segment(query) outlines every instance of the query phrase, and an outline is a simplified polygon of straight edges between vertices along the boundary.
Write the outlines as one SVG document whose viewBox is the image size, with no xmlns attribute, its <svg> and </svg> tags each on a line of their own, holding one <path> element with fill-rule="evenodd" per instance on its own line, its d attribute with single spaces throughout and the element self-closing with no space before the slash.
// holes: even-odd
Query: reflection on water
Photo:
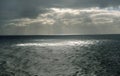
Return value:
<svg viewBox="0 0 120 76">
<path fill-rule="evenodd" d="M 34 38 L 34 40 L 18 41 L 12 41 L 8 42 L 4 41 L 3 43 L 0 43 L 0 76 L 119 76 L 120 64 L 119 62 L 120 58 L 120 51 L 119 53 L 120 47 L 120 43 L 119 41 L 111 40 L 59 40 L 55 39 L 49 40 L 50 39 L 43 40 L 39 39 L 35 40 Z"/>
<path fill-rule="evenodd" d="M 38 42 L 34 43 L 21 43 L 23 44 L 19 43 L 21 44 L 16 44 L 16 46 L 68 46 L 81 45 L 79 46 L 86 45 L 93 44 L 100 41 L 95 40 L 93 41 L 86 40 L 86 41 L 79 40 L 75 40 L 73 41 L 67 41 L 55 42 L 51 42 L 37 43 Z"/>
</svg>

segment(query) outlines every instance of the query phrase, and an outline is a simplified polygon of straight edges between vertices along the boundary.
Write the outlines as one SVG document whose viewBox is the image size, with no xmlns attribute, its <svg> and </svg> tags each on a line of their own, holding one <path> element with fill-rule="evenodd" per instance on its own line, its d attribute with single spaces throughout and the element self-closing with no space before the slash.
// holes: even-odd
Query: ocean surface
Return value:
<svg viewBox="0 0 120 76">
<path fill-rule="evenodd" d="M 87 36 L 82 35 L 80 36 L 0 36 L 0 76 L 120 76 L 120 35 L 85 35 Z"/>
</svg>

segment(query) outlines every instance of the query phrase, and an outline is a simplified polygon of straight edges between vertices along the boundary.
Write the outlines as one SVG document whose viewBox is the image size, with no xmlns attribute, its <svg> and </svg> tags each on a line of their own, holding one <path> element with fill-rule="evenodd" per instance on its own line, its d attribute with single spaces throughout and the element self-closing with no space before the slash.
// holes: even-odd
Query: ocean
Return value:
<svg viewBox="0 0 120 76">
<path fill-rule="evenodd" d="M 46 35 L 42 36 L 0 36 L 0 76 L 120 76 L 120 35 L 83 35 L 69 36 L 49 36 Z"/>
</svg>

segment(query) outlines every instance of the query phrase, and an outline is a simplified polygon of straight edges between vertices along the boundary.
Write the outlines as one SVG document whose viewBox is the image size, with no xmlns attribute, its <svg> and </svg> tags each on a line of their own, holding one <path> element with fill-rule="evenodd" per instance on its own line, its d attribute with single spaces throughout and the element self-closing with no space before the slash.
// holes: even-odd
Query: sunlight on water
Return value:
<svg viewBox="0 0 120 76">
<path fill-rule="evenodd" d="M 0 76 L 120 76 L 116 73 L 119 72 L 119 59 L 120 54 L 119 49 L 120 51 L 119 45 L 120 47 L 120 42 L 115 40 L 103 39 L 78 39 L 79 40 L 73 39 L 27 39 L 29 40 L 23 39 L 25 40 L 20 40 L 12 41 L 14 40 L 7 42 L 8 41 L 3 41 L 3 43 L 0 43 L 1 44 L 0 49 L 1 47 L 0 54 L 1 52 L 0 59 Z"/>
<path fill-rule="evenodd" d="M 74 40 L 76 41 L 65 41 L 57 42 L 57 41 L 53 43 L 49 42 L 39 43 L 38 42 L 32 43 L 24 43 L 16 44 L 16 46 L 68 46 L 81 45 L 81 46 L 85 45 L 94 44 L 100 41 L 95 40 L 93 41 L 88 41 L 90 40 L 85 41 L 79 40 L 80 41 Z"/>
<path fill-rule="evenodd" d="M 78 69 L 79 71 L 83 69 L 81 68 L 80 68 L 76 65 L 77 59 L 80 59 L 80 61 L 83 57 L 75 59 L 79 55 L 76 55 L 78 52 L 77 53 L 78 49 L 81 54 L 83 54 L 87 52 L 84 50 L 83 49 L 85 45 L 85 48 L 89 47 L 89 45 L 93 45 L 99 43 L 99 40 L 65 40 L 51 39 L 47 40 L 43 39 L 42 40 L 36 39 L 37 40 L 33 40 L 26 42 L 21 43 L 23 42 L 21 42 L 13 45 L 15 46 L 13 47 L 24 48 L 24 50 L 30 49 L 29 50 L 30 54 L 31 54 L 35 53 L 35 57 L 31 55 L 29 56 L 36 59 L 31 60 L 33 64 L 36 62 L 39 64 L 35 65 L 32 65 L 33 68 L 30 70 L 33 74 L 36 74 L 40 76 L 42 75 L 43 76 L 59 76 L 57 75 L 64 76 L 69 76 L 69 75 L 71 76 L 77 74 Z M 37 69 L 41 69 L 40 71 L 35 69 L 36 65 L 37 67 Z M 72 62 L 73 60 L 75 63 L 75 64 Z M 30 62 L 28 65 L 31 64 Z M 48 70 L 49 72 L 45 71 Z M 35 73 L 33 71 L 35 70 Z M 91 75 L 93 76 L 93 74 Z M 25 49 L 26 48 L 28 49 Z M 43 67 L 40 67 L 41 66 Z"/>
</svg>

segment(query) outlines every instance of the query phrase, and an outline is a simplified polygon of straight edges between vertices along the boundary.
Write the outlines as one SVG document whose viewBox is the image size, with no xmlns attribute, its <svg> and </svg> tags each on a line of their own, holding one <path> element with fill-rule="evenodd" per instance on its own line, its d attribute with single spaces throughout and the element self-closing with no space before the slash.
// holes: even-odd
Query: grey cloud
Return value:
<svg viewBox="0 0 120 76">
<path fill-rule="evenodd" d="M 120 4 L 120 0 L 115 0 L 117 1 L 113 0 L 0 0 L 0 18 L 3 19 L 11 19 L 24 17 L 35 18 L 39 13 L 43 13 L 45 12 L 45 8 L 57 7 L 66 8 L 72 8 L 77 7 L 75 8 L 94 7 L 103 7 L 112 6 L 116 6 Z"/>
<path fill-rule="evenodd" d="M 120 4 L 120 0 L 74 0 L 74 3 L 69 5 L 71 7 L 83 8 L 87 7 L 85 8 L 92 7 L 101 7 L 102 8 L 112 6 L 119 6 Z"/>
<path fill-rule="evenodd" d="M 36 16 L 40 13 L 44 13 L 46 11 L 45 8 L 50 7 L 51 4 L 51 7 L 53 2 L 53 4 L 56 2 L 45 0 L 0 0 L 0 19 L 8 19 L 21 18 L 26 17 L 33 18 L 38 17 Z"/>
<path fill-rule="evenodd" d="M 5 33 L 14 34 L 97 34 L 114 33 L 118 33 L 120 32 L 119 30 L 120 16 L 120 12 L 115 10 L 114 10 L 110 12 L 109 10 L 105 9 L 98 8 L 86 9 L 74 9 L 54 8 L 50 8 L 51 11 L 41 14 L 36 18 L 32 19 L 28 18 L 16 19 L 9 21 L 8 22 L 6 26 L 3 31 L 8 31 Z M 13 30 L 10 30 L 11 29 Z M 11 32 L 8 32 L 9 31 Z M 15 31 L 17 32 L 14 32 Z"/>
<path fill-rule="evenodd" d="M 120 14 L 119 10 L 120 11 L 120 8 L 119 5 L 120 5 L 120 0 L 0 0 L 0 33 L 2 35 L 2 34 L 61 34 L 61 33 L 67 33 L 67 34 L 77 33 L 77 34 L 87 34 L 88 33 L 119 33 L 120 32 L 119 30 L 120 27 L 119 27 L 119 23 L 120 23 Z M 54 13 L 53 10 L 51 11 L 51 8 L 60 8 L 60 9 L 58 9 L 58 11 L 61 11 L 60 9 L 64 9 L 64 10 L 62 10 L 63 12 L 68 12 L 67 13 L 62 15 L 62 14 L 59 14 L 59 12 L 58 13 L 57 12 L 55 13 L 55 10 L 54 10 Z M 95 10 L 93 12 L 86 12 L 86 11 L 81 12 L 78 9 L 80 9 L 80 10 L 83 9 L 83 10 L 86 10 L 86 7 L 88 11 L 89 11 L 90 9 L 88 10 L 88 8 L 94 8 L 94 7 L 98 7 L 99 9 Z M 106 9 L 106 8 L 109 10 L 111 10 L 112 9 L 114 12 L 110 12 L 108 11 L 106 12 L 104 11 L 104 9 Z M 68 8 L 68 11 L 65 11 L 66 9 L 63 8 Z M 111 7 L 111 8 L 107 8 L 107 7 Z M 101 12 L 97 12 L 97 11 L 101 11 Z M 75 10 L 76 8 L 78 11 Z M 48 16 L 45 16 L 46 15 L 48 14 Z M 43 14 L 45 17 L 42 16 Z M 69 10 L 69 9 L 72 9 L 72 10 Z M 96 13 L 94 13 L 95 11 Z M 76 14 L 78 14 L 77 16 Z M 21 25 L 22 27 L 20 27 Z M 100 10 L 103 9 L 103 10 Z"/>
<path fill-rule="evenodd" d="M 43 12 L 43 10 L 44 9 L 53 6 L 51 5 L 56 3 L 52 0 L 0 0 L 0 14 L 1 18 L 4 18 L 2 19 L 7 18 L 5 19 L 9 18 L 13 18 L 24 17 L 31 17 L 29 18 L 37 16 L 39 13 Z M 44 8 L 42 9 L 42 10 L 39 8 Z"/>
<path fill-rule="evenodd" d="M 120 4 L 120 1 L 118 0 L 117 1 L 111 0 L 0 0 L 0 21 L 3 20 L 17 19 L 20 18 L 36 18 L 40 13 L 44 13 L 47 12 L 46 8 L 56 7 L 65 8 L 81 8 L 96 7 L 96 6 L 99 7 L 116 6 Z M 2 23 L 1 24 L 2 26 Z"/>
</svg>

